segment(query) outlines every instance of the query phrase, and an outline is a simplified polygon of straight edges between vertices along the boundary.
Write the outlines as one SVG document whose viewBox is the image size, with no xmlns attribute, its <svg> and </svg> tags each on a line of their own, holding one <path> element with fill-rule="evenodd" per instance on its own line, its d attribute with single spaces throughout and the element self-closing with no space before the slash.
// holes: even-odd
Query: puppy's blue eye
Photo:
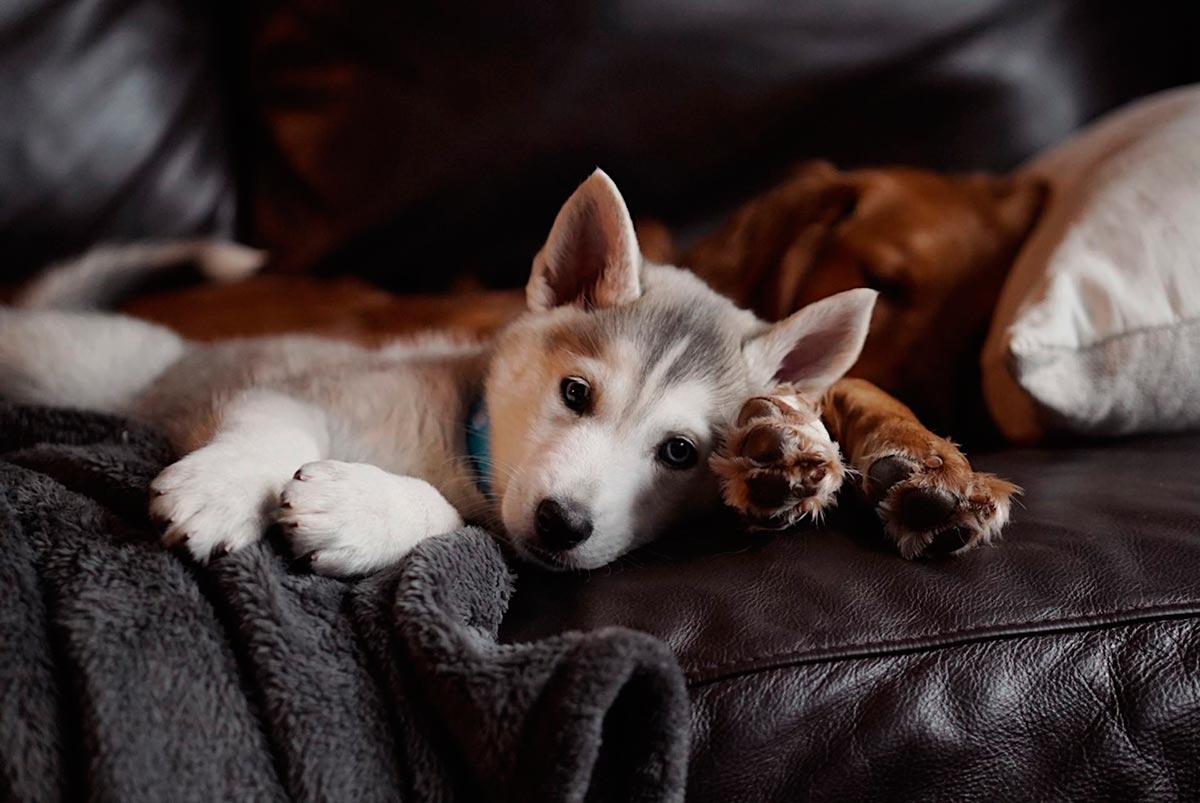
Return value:
<svg viewBox="0 0 1200 803">
<path fill-rule="evenodd" d="M 667 466 L 674 469 L 682 469 L 689 468 L 695 464 L 698 456 L 696 446 L 689 440 L 679 436 L 675 436 L 668 439 L 659 446 L 657 456 L 660 461 Z"/>
<path fill-rule="evenodd" d="M 560 384 L 560 394 L 565 405 L 568 409 L 581 414 L 588 409 L 590 400 L 590 385 L 580 377 L 573 376 L 564 378 Z"/>
</svg>

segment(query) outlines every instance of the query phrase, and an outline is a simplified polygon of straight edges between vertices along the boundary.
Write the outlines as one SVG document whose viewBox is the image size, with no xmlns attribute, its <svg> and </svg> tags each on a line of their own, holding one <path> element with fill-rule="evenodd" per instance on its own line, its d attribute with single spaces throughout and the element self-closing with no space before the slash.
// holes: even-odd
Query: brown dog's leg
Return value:
<svg viewBox="0 0 1200 803">
<path fill-rule="evenodd" d="M 859 379 L 842 379 L 826 393 L 824 417 L 832 437 L 840 443 L 850 466 L 858 472 L 867 498 L 874 505 L 888 535 L 905 558 L 949 555 L 992 541 L 1009 520 L 1012 497 L 1021 492 L 1017 486 L 990 474 L 975 472 L 955 444 L 928 431 L 908 407 L 870 383 Z"/>
</svg>

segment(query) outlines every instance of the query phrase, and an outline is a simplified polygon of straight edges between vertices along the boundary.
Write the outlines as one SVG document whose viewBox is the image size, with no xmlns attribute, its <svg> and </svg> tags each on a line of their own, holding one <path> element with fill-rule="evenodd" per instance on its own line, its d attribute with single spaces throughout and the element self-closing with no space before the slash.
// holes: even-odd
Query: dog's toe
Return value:
<svg viewBox="0 0 1200 803">
<path fill-rule="evenodd" d="M 871 465 L 867 473 L 871 494 L 875 499 L 879 499 L 888 494 L 895 485 L 908 479 L 915 472 L 916 468 L 910 461 L 895 455 L 889 455 L 876 460 Z"/>
<path fill-rule="evenodd" d="M 269 522 L 269 510 L 277 501 L 278 487 L 271 472 L 265 472 L 253 455 L 210 445 L 191 453 L 167 468 L 152 482 L 149 509 L 150 518 L 164 526 L 161 541 L 167 548 L 182 548 L 201 564 L 256 542 Z"/>
<path fill-rule="evenodd" d="M 739 413 L 736 424 L 739 427 L 744 427 L 753 420 L 779 417 L 781 413 L 777 405 L 762 397 L 754 397 L 744 403 Z"/>
<path fill-rule="evenodd" d="M 937 488 L 915 488 L 904 493 L 897 502 L 897 512 L 901 525 L 907 529 L 918 531 L 931 531 L 943 526 L 951 521 L 957 508 L 957 500 L 949 493 Z"/>
<path fill-rule="evenodd" d="M 778 429 L 766 426 L 759 426 L 749 432 L 742 443 L 741 454 L 757 463 L 764 465 L 775 463 L 782 460 L 784 456 L 784 442 L 782 434 Z"/>
</svg>

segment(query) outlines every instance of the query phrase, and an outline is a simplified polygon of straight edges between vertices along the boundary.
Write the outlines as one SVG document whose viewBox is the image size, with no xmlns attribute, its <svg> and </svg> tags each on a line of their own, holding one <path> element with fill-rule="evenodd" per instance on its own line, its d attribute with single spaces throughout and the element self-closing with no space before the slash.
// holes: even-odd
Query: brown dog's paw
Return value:
<svg viewBox="0 0 1200 803">
<path fill-rule="evenodd" d="M 864 485 L 868 498 L 872 501 L 888 535 L 905 558 L 944 557 L 992 542 L 1008 522 L 1013 498 L 1022 491 L 1017 486 L 991 474 L 974 472 L 964 456 L 953 445 L 940 440 L 929 444 L 926 454 L 892 453 L 875 458 L 865 470 Z"/>
<path fill-rule="evenodd" d="M 819 407 L 786 388 L 780 388 L 775 395 L 754 397 L 744 402 L 735 425 L 728 434 L 721 450 L 710 459 L 710 465 L 720 480 L 725 502 L 751 521 L 756 529 L 785 529 L 808 517 L 815 519 L 835 503 L 835 496 L 844 479 L 845 471 L 838 448 L 821 422 Z"/>
</svg>

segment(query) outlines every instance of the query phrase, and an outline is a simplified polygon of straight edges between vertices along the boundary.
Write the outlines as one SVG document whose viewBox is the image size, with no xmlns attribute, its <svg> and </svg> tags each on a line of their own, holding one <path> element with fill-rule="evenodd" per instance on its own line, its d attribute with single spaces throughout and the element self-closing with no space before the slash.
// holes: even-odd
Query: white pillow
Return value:
<svg viewBox="0 0 1200 803">
<path fill-rule="evenodd" d="M 1053 431 L 1093 435 L 1116 435 L 1200 427 L 1200 84 L 1155 95 L 1111 114 L 1023 168 L 1050 181 L 1048 206 L 1016 261 L 1002 291 L 982 357 L 984 395 L 993 418 L 1010 440 L 1027 443 Z"/>
</svg>

